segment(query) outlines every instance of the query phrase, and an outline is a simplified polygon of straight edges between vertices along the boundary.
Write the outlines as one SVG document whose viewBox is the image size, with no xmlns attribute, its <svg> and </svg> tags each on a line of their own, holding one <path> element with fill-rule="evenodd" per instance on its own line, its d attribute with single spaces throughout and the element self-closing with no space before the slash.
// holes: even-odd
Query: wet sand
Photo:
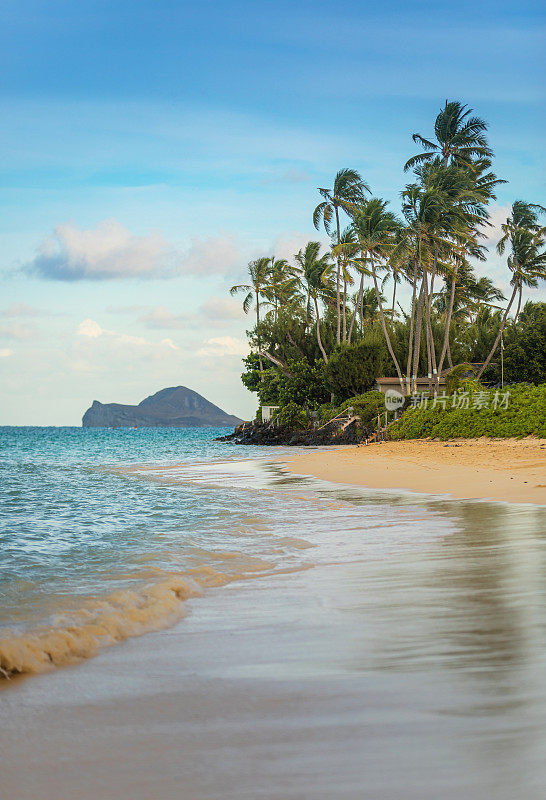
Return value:
<svg viewBox="0 0 546 800">
<path fill-rule="evenodd" d="M 150 800 L 310 800 L 480 800 L 484 798 L 542 800 L 546 791 L 546 686 L 546 646 L 544 625 L 544 510 L 536 508 L 477 503 L 421 502 L 393 498 L 391 506 L 379 494 L 336 491 L 331 493 L 332 505 L 355 507 L 350 527 L 333 531 L 329 561 L 298 573 L 270 576 L 223 587 L 189 603 L 189 616 L 175 627 L 123 643 L 80 665 L 13 682 L 0 693 L 2 797 L 24 800 Z"/>
<path fill-rule="evenodd" d="M 339 483 L 378 488 L 403 489 L 416 492 L 435 494 L 446 494 L 456 498 L 485 498 L 516 503 L 546 504 L 546 440 L 527 438 L 522 440 L 498 440 L 482 439 L 441 442 L 425 440 L 376 443 L 321 452 L 312 452 L 297 456 L 287 462 L 287 468 L 292 472 Z"/>
</svg>

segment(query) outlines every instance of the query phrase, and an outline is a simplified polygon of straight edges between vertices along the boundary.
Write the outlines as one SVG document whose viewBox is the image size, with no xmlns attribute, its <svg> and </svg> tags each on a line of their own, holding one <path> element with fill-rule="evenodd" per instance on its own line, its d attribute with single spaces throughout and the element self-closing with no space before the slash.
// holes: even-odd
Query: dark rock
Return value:
<svg viewBox="0 0 546 800">
<path fill-rule="evenodd" d="M 183 386 L 164 389 L 145 399 L 136 406 L 118 404 L 114 403 L 103 404 L 95 400 L 90 408 L 85 413 L 82 420 L 83 427 L 230 427 L 241 422 L 239 418 L 226 413 L 194 391 Z"/>
<path fill-rule="evenodd" d="M 335 424 L 318 429 L 312 428 L 296 431 L 288 427 L 276 426 L 271 423 L 252 422 L 238 425 L 232 433 L 222 437 L 218 437 L 217 441 L 229 442 L 242 445 L 322 446 L 346 444 L 357 444 L 368 436 L 368 431 L 359 427 L 354 422 L 341 432 Z"/>
</svg>

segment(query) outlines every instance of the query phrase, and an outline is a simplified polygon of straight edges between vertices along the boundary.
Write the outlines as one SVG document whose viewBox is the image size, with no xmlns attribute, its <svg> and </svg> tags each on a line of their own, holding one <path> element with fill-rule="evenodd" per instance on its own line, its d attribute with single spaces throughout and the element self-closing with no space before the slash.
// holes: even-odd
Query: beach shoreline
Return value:
<svg viewBox="0 0 546 800">
<path fill-rule="evenodd" d="M 524 439 L 473 439 L 444 441 L 424 440 L 409 440 L 377 443 L 304 453 L 283 461 L 284 469 L 292 474 L 307 475 L 331 482 L 377 489 L 403 490 L 420 493 L 448 495 L 458 499 L 481 499 L 517 503 L 546 504 L 546 440 L 529 437 Z"/>
</svg>

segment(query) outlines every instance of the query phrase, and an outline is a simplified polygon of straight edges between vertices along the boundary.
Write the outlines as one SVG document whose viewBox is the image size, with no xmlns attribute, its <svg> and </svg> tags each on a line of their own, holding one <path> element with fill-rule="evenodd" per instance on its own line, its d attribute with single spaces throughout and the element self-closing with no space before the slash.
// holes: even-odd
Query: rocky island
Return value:
<svg viewBox="0 0 546 800">
<path fill-rule="evenodd" d="M 164 389 L 146 398 L 137 405 L 126 405 L 114 403 L 103 404 L 96 399 L 82 417 L 82 427 L 234 427 L 242 421 L 235 416 L 228 414 L 196 392 L 184 386 L 177 386 Z"/>
</svg>

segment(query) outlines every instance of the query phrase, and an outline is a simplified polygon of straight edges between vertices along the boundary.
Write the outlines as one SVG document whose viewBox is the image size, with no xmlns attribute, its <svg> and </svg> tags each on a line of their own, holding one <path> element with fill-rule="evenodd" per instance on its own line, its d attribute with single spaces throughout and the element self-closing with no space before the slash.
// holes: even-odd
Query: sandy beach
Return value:
<svg viewBox="0 0 546 800">
<path fill-rule="evenodd" d="M 481 439 L 442 442 L 429 440 L 388 442 L 300 454 L 287 462 L 286 467 L 292 473 L 312 476 L 332 482 L 382 489 L 402 489 L 422 493 L 450 495 L 455 498 L 488 499 L 519 503 L 546 504 L 546 441 L 535 438 L 495 440 Z"/>
<path fill-rule="evenodd" d="M 10 683 L 0 695 L 1 715 L 10 734 L 2 739 L 2 796 L 26 800 L 107 800 L 127 798 L 134 800 L 234 800 L 256 798 L 267 800 L 446 800 L 523 797 L 534 800 L 544 797 L 544 635 L 538 610 L 542 601 L 541 549 L 538 535 L 543 511 L 516 506 L 399 499 L 396 506 L 377 500 L 370 503 L 339 488 L 320 501 L 331 518 L 344 518 L 344 526 L 315 544 L 314 552 L 325 557 L 314 569 L 231 584 L 190 603 L 189 616 L 173 628 L 128 641 L 78 665 Z"/>
<path fill-rule="evenodd" d="M 210 589 L 185 603 L 185 616 L 173 627 L 123 641 L 71 666 L 3 682 L 0 693 L 0 716 L 9 735 L 2 738 L 0 776 L 4 796 L 23 800 L 110 800 L 117 798 L 172 800 L 234 800 L 242 798 L 269 800 L 417 800 L 543 799 L 546 780 L 544 761 L 545 647 L 542 617 L 545 508 L 524 505 L 454 501 L 335 485 L 285 473 L 278 462 L 263 460 L 188 466 L 116 477 L 129 487 L 179 509 L 184 498 L 216 513 L 202 537 L 210 542 L 205 555 L 210 567 L 258 551 L 278 567 Z M 210 544 L 221 536 L 222 523 L 234 538 L 215 557 Z M 366 456 L 364 449 L 314 454 L 320 459 Z"/>
</svg>

